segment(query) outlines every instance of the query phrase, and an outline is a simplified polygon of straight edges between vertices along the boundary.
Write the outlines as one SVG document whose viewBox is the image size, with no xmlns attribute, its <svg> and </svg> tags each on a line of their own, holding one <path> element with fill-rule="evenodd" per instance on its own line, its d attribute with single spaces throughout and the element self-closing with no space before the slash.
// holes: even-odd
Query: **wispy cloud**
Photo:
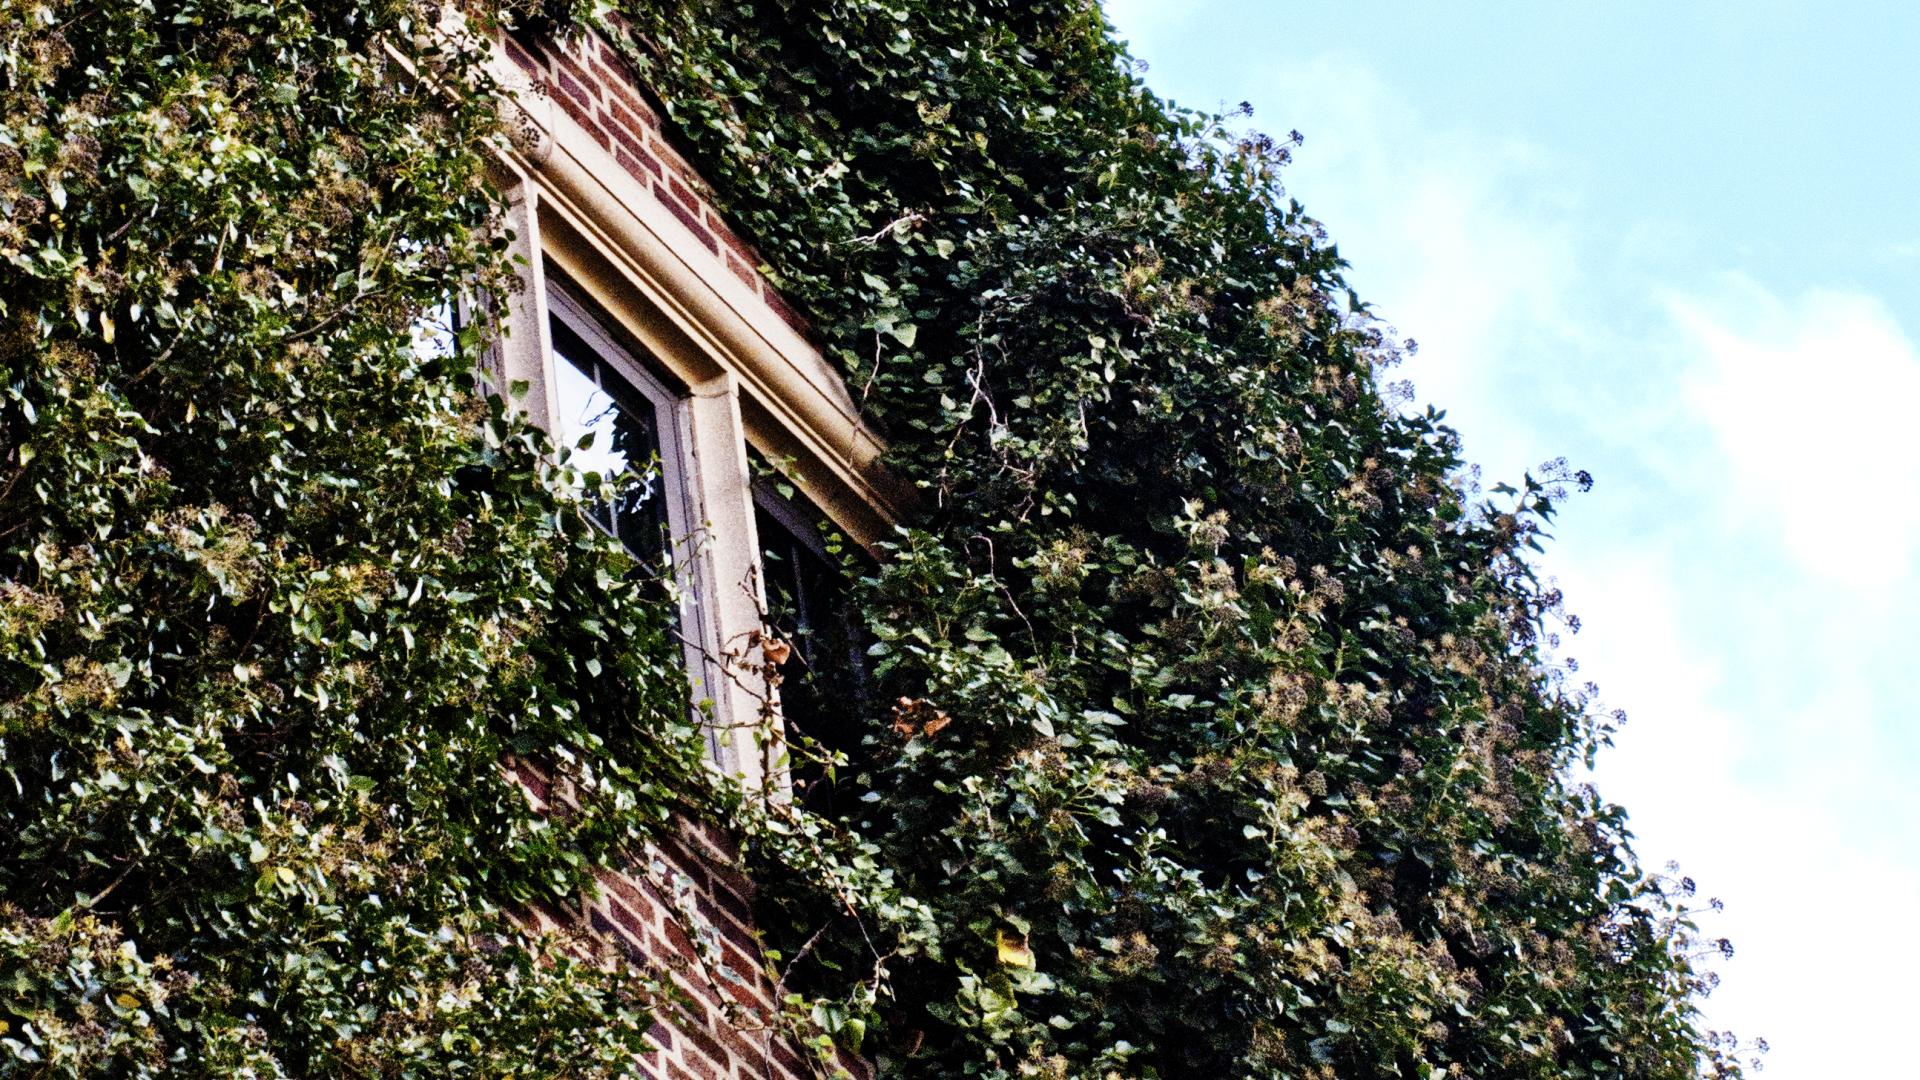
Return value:
<svg viewBox="0 0 1920 1080">
<path fill-rule="evenodd" d="M 1105 0 L 1103 7 L 1108 17 L 1121 31 L 1121 36 L 1129 41 L 1137 58 L 1153 50 L 1157 36 L 1173 32 L 1198 9 L 1200 0 Z"/>
<path fill-rule="evenodd" d="M 1421 344 L 1416 361 L 1407 366 L 1421 399 L 1449 408 L 1465 435 L 1470 455 L 1504 479 L 1560 450 L 1494 415 L 1486 406 L 1527 388 L 1541 389 L 1537 361 L 1584 349 L 1585 327 L 1577 312 L 1583 272 L 1573 234 L 1580 183 L 1570 164 L 1524 139 L 1496 138 L 1440 124 L 1391 90 L 1362 60 L 1349 56 L 1326 56 L 1266 72 L 1255 121 L 1267 127 L 1300 129 L 1306 137 L 1289 177 L 1289 187 L 1328 227 L 1342 254 L 1356 265 L 1351 278 L 1378 313 Z"/>
<path fill-rule="evenodd" d="M 1739 490 L 1739 506 L 1764 518 L 1809 574 L 1872 593 L 1913 575 L 1916 547 L 1920 547 L 1920 456 L 1914 445 L 1920 406 L 1920 352 L 1884 305 L 1870 296 L 1818 289 L 1784 301 L 1751 282 L 1737 281 L 1715 299 L 1669 297 L 1667 304 L 1700 364 L 1686 386 L 1693 411 L 1709 425 Z"/>
</svg>

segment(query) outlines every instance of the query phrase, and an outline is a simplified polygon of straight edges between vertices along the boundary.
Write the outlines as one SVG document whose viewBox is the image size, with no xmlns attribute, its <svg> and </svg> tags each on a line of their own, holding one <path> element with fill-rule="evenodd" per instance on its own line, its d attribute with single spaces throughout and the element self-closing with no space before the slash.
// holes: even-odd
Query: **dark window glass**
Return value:
<svg viewBox="0 0 1920 1080">
<path fill-rule="evenodd" d="M 632 477 L 620 497 L 597 504 L 591 511 L 594 520 L 643 560 L 664 566 L 671 539 L 661 474 L 661 449 L 656 408 L 563 322 L 555 318 L 551 324 L 555 362 L 553 366 L 560 438 L 573 450 L 572 464 L 584 472 L 598 473 L 606 478 Z"/>
<path fill-rule="evenodd" d="M 816 744 L 820 750 L 843 752 L 855 763 L 862 757 L 863 719 L 872 715 L 866 633 L 852 602 L 842 555 L 830 547 L 819 523 L 822 517 L 807 504 L 763 490 L 756 490 L 756 518 L 761 548 L 768 619 L 776 633 L 793 647 L 780 668 L 782 713 L 789 730 Z M 828 784 L 824 769 L 802 745 L 795 756 L 794 779 L 803 796 L 813 802 L 830 801 L 840 784 Z"/>
</svg>

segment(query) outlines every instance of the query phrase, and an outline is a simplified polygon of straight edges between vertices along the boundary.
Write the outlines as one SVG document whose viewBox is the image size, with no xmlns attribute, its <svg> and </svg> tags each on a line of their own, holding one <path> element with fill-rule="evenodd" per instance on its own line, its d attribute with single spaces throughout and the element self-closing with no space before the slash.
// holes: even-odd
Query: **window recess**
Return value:
<svg viewBox="0 0 1920 1080">
<path fill-rule="evenodd" d="M 575 469 L 625 481 L 616 495 L 592 504 L 586 512 L 594 524 L 620 541 L 659 582 L 671 584 L 677 601 L 674 631 L 682 642 L 696 711 L 707 720 L 708 752 L 725 769 L 736 765 L 725 699 L 723 650 L 711 623 L 711 569 L 707 564 L 705 516 L 696 500 L 696 464 L 692 458 L 691 398 L 673 388 L 646 364 L 638 347 L 624 344 L 610 319 L 577 294 L 551 267 L 546 274 L 549 350 L 547 369 L 552 435 Z"/>
<path fill-rule="evenodd" d="M 837 753 L 856 763 L 863 757 L 864 720 L 872 715 L 872 688 L 866 648 L 872 644 L 852 597 L 853 546 L 828 526 L 825 516 L 802 497 L 764 479 L 754 483 L 756 529 L 759 540 L 766 619 L 770 635 L 790 647 L 778 665 L 780 710 L 793 747 L 792 777 L 796 796 L 819 808 L 829 805 L 846 789 L 845 778 L 830 777 L 824 759 Z"/>
</svg>

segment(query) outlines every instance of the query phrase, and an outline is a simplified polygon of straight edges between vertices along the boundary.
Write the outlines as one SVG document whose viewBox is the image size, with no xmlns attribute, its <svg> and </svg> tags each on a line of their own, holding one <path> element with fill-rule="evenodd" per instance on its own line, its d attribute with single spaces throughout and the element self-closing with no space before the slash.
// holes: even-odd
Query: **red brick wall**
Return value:
<svg viewBox="0 0 1920 1080">
<path fill-rule="evenodd" d="M 738 871 L 735 853 L 726 839 L 709 827 L 686 824 L 677 838 L 649 847 L 635 866 L 600 871 L 600 895 L 582 911 L 567 913 L 545 910 L 529 913 L 535 925 L 554 929 L 583 922 L 621 947 L 635 962 L 669 978 L 684 995 L 685 1003 L 673 1006 L 649 1035 L 657 1049 L 639 1062 L 644 1075 L 661 1080 L 804 1080 L 833 1072 L 778 1029 L 771 980 L 752 924 L 752 883 Z M 539 812 L 549 812 L 556 797 L 546 773 L 522 759 L 511 765 Z M 857 1080 L 867 1080 L 874 1074 L 868 1062 L 843 1054 L 837 1068 Z"/>
<path fill-rule="evenodd" d="M 692 232 L 735 275 L 795 328 L 807 333 L 805 322 L 758 271 L 761 260 L 750 244 L 737 235 L 711 200 L 708 186 L 663 136 L 662 120 L 611 45 L 596 34 L 578 30 L 561 39 L 532 42 L 502 38 L 506 52 L 556 104 L 613 154 L 623 169 Z"/>
</svg>

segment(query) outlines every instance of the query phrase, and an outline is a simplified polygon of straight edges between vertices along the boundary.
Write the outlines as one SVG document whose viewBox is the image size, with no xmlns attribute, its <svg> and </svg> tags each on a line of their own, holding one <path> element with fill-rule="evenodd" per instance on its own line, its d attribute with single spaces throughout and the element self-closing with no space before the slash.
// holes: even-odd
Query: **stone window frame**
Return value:
<svg viewBox="0 0 1920 1080">
<path fill-rule="evenodd" d="M 870 550 L 889 534 L 911 494 L 879 462 L 884 443 L 862 418 L 848 389 L 810 340 L 500 50 L 492 66 L 506 88 L 517 131 L 495 157 L 493 181 L 505 194 L 521 288 L 503 300 L 502 337 L 494 357 L 500 386 L 526 387 L 514 402 L 537 425 L 553 431 L 557 413 L 550 320 L 560 306 L 599 325 L 604 340 L 673 397 L 673 470 L 685 504 L 686 536 L 675 536 L 675 575 L 694 698 L 708 709 L 713 764 L 751 789 L 786 795 L 777 698 L 753 674 L 766 662 L 758 647 L 764 607 L 750 449 L 779 464 L 797 492 L 848 538 Z"/>
</svg>

